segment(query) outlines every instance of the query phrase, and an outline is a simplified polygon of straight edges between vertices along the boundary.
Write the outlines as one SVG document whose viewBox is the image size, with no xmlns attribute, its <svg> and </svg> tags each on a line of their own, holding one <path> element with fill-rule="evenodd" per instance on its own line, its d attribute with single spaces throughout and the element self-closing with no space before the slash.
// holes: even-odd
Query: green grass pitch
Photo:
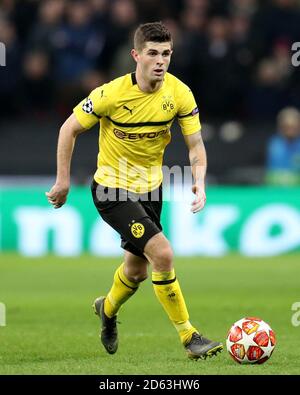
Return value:
<svg viewBox="0 0 300 395">
<path fill-rule="evenodd" d="M 223 353 L 212 359 L 193 361 L 188 359 L 176 333 L 155 296 L 149 279 L 141 285 L 140 289 L 123 307 L 119 315 L 119 327 L 120 341 L 118 353 L 109 356 L 103 349 L 98 338 L 99 323 L 91 308 L 94 298 L 108 291 L 115 268 L 120 264 L 120 259 L 104 259 L 86 255 L 79 258 L 58 258 L 53 256 L 31 259 L 11 254 L 0 255 L 0 302 L 5 303 L 7 325 L 0 328 L 0 374 L 94 374 L 98 375 L 175 374 L 193 375 L 212 374 L 299 374 L 300 338 L 300 326 L 292 326 L 291 319 L 294 313 L 291 309 L 292 304 L 300 300 L 300 256 L 296 254 L 274 258 L 252 259 L 234 255 L 218 259 L 198 257 L 175 259 L 175 268 L 189 309 L 191 322 L 207 337 L 225 342 L 227 332 L 233 322 L 247 315 L 259 316 L 270 324 L 277 336 L 277 346 L 270 360 L 263 365 L 240 365 L 231 360 L 225 348 Z"/>
</svg>

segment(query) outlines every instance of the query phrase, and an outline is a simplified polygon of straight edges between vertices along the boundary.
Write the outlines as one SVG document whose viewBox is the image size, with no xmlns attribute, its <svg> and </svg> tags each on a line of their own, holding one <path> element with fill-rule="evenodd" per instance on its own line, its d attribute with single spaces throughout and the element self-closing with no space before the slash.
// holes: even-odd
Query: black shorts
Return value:
<svg viewBox="0 0 300 395">
<path fill-rule="evenodd" d="M 151 237 L 162 231 L 162 227 L 160 221 L 162 206 L 162 184 L 155 190 L 145 194 L 140 194 L 132 193 L 120 188 L 112 188 L 101 185 L 94 180 L 91 185 L 91 190 L 94 203 L 102 219 L 120 234 L 121 238 L 121 247 L 137 256 L 144 257 L 143 253 L 145 245 Z"/>
</svg>

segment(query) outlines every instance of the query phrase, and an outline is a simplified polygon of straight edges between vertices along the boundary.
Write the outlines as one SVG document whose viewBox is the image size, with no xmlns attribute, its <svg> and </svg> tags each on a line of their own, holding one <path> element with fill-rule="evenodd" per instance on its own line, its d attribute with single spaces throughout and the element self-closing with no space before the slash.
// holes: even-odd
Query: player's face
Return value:
<svg viewBox="0 0 300 395">
<path fill-rule="evenodd" d="M 172 52 L 171 46 L 171 42 L 156 43 L 158 42 L 146 42 L 145 46 L 141 52 L 136 52 L 136 55 L 135 59 L 139 68 L 144 79 L 153 82 L 157 82 L 162 81 L 167 70 L 169 66 Z"/>
</svg>

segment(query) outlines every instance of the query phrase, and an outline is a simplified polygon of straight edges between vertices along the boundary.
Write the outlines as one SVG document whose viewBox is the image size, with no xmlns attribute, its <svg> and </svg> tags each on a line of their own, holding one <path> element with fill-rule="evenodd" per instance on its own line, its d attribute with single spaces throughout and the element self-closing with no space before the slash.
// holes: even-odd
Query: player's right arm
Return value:
<svg viewBox="0 0 300 395">
<path fill-rule="evenodd" d="M 70 168 L 73 151 L 77 135 L 82 132 L 89 129 L 97 123 L 98 123 L 102 115 L 105 115 L 107 110 L 109 101 L 106 93 L 107 87 L 105 83 L 104 85 L 93 90 L 87 98 L 83 100 L 73 109 L 73 113 L 65 122 L 60 129 L 57 152 L 57 173 L 56 182 L 49 192 L 45 192 L 48 200 L 55 208 L 61 207 L 66 201 L 70 186 Z"/>
<path fill-rule="evenodd" d="M 61 128 L 59 134 L 57 150 L 57 175 L 55 183 L 48 193 L 46 191 L 46 195 L 50 204 L 51 204 L 56 208 L 60 208 L 66 201 L 70 186 L 70 170 L 71 160 L 76 139 L 79 134 L 85 130 L 79 122 L 73 113 L 64 123 Z"/>
</svg>

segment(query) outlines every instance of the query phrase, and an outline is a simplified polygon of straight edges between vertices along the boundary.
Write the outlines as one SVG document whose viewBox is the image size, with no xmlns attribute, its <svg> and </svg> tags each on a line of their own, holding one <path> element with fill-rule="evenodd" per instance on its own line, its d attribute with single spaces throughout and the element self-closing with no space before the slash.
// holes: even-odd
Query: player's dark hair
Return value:
<svg viewBox="0 0 300 395">
<path fill-rule="evenodd" d="M 165 42 L 169 42 L 173 45 L 171 34 L 167 28 L 160 22 L 149 23 L 141 24 L 136 30 L 134 36 L 134 48 L 140 52 L 144 47 L 146 42 L 158 42 L 160 43 Z"/>
</svg>

